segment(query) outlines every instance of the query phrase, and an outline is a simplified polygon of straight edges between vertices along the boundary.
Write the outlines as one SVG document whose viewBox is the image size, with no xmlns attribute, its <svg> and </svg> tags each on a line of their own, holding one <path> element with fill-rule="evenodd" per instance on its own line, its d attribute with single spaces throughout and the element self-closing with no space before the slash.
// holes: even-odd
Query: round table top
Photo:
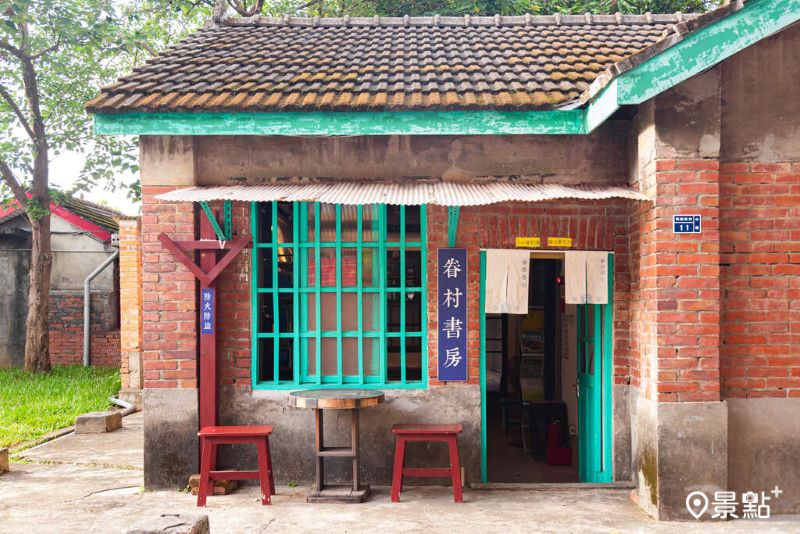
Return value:
<svg viewBox="0 0 800 534">
<path fill-rule="evenodd" d="M 363 408 L 378 405 L 384 401 L 385 395 L 383 391 L 368 389 L 311 389 L 291 392 L 289 398 L 290 405 L 298 408 L 343 409 Z"/>
</svg>

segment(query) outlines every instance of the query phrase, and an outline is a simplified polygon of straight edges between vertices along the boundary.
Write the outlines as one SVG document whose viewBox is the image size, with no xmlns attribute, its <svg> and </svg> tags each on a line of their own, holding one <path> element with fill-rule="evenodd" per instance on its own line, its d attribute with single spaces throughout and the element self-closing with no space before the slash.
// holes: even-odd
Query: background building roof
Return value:
<svg viewBox="0 0 800 534">
<path fill-rule="evenodd" d="M 491 109 L 552 109 L 575 102 L 602 71 L 667 37 L 675 25 L 695 17 L 691 15 L 586 15 L 495 17 L 430 17 L 323 19 L 254 17 L 247 19 L 229 19 L 202 29 L 104 89 L 86 108 L 94 113 L 142 112 L 259 111 L 309 111 Z"/>
</svg>

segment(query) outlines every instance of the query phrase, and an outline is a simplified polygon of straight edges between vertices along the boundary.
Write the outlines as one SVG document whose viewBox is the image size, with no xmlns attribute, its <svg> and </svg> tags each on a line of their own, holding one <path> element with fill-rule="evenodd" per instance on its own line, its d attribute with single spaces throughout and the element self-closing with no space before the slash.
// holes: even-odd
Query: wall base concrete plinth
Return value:
<svg viewBox="0 0 800 534">
<path fill-rule="evenodd" d="M 740 496 L 745 492 L 765 493 L 771 499 L 766 502 L 772 514 L 800 514 L 800 470 L 798 461 L 800 451 L 800 398 L 763 398 L 739 399 L 727 399 L 729 410 L 728 421 L 728 455 L 729 491 L 735 491 Z M 776 496 L 770 493 L 776 486 L 784 492 Z"/>
<path fill-rule="evenodd" d="M 159 389 L 145 388 L 143 392 L 144 418 L 144 483 L 147 490 L 184 488 L 190 476 L 198 471 L 198 395 L 196 389 Z"/>
<path fill-rule="evenodd" d="M 703 491 L 713 501 L 714 493 L 728 489 L 728 408 L 726 402 L 706 402 L 658 403 L 640 397 L 637 401 L 636 458 L 638 491 L 635 497 L 639 505 L 648 513 L 659 520 L 694 520 L 686 506 L 687 496 L 694 491 Z M 711 519 L 711 513 L 706 512 L 700 519 Z"/>
<path fill-rule="evenodd" d="M 390 485 L 395 445 L 390 426 L 401 423 L 461 423 L 464 429 L 459 438 L 460 461 L 466 472 L 467 483 L 480 481 L 480 388 L 476 385 L 451 385 L 417 390 L 387 390 L 384 404 L 362 410 L 360 419 L 361 453 L 361 480 L 368 485 Z M 270 442 L 276 484 L 283 485 L 290 483 L 309 484 L 314 480 L 314 418 L 312 410 L 289 407 L 287 391 L 249 391 L 226 386 L 220 393 L 220 423 L 228 425 L 243 424 L 267 424 L 275 426 Z M 448 466 L 447 447 L 441 443 L 410 443 L 406 451 L 407 466 Z M 325 444 L 331 446 L 350 446 L 350 411 L 325 410 Z M 254 446 L 219 446 L 220 468 L 252 469 L 257 465 Z M 343 483 L 351 481 L 351 465 L 348 460 L 334 460 L 326 462 L 326 483 Z M 427 479 L 414 479 L 413 484 L 424 484 Z M 441 480 L 431 478 L 431 483 L 442 484 Z"/>
</svg>

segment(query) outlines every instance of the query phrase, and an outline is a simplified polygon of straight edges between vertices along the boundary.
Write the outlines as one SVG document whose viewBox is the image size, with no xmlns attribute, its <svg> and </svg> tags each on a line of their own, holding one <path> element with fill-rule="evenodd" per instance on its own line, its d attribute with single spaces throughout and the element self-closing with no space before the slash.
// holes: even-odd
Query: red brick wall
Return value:
<svg viewBox="0 0 800 534">
<path fill-rule="evenodd" d="M 139 218 L 119 219 L 120 277 L 120 332 L 121 356 L 120 367 L 121 385 L 123 389 L 132 387 L 136 388 L 140 387 L 138 376 L 134 375 L 132 385 L 130 358 L 139 358 L 142 347 L 142 274 L 141 229 Z"/>
<path fill-rule="evenodd" d="M 157 238 L 162 231 L 175 240 L 191 240 L 195 238 L 195 206 L 191 203 L 164 202 L 155 196 L 171 190 L 175 187 L 146 186 L 142 188 L 142 307 L 144 388 L 197 388 L 196 368 L 197 348 L 196 315 L 196 283 L 194 275 L 163 248 Z"/>
<path fill-rule="evenodd" d="M 606 250 L 615 252 L 614 289 L 615 349 L 614 374 L 615 383 L 629 383 L 629 368 L 628 291 L 629 285 L 628 230 L 630 207 L 626 202 L 617 201 L 542 203 L 514 203 L 475 207 L 461 207 L 456 246 L 466 248 L 469 268 L 468 281 L 468 292 L 476 297 L 469 299 L 468 316 L 468 383 L 479 384 L 479 293 L 480 285 L 479 253 L 481 248 L 515 248 L 515 237 L 520 236 L 539 236 L 544 244 L 548 237 L 573 237 L 573 249 L 586 250 Z M 428 352 L 429 382 L 433 385 L 443 385 L 437 381 L 437 340 L 436 295 L 437 249 L 448 246 L 447 207 L 429 206 L 427 214 L 428 275 Z"/>
<path fill-rule="evenodd" d="M 468 247 L 469 275 L 469 291 L 477 296 L 479 288 L 479 249 L 488 247 L 513 248 L 515 237 L 537 235 L 543 238 L 573 236 L 573 249 L 615 250 L 615 381 L 620 384 L 629 382 L 628 329 L 627 325 L 629 277 L 628 270 L 627 238 L 630 206 L 619 200 L 593 203 L 571 203 L 567 206 L 555 204 L 513 204 L 461 209 L 457 246 Z M 245 388 L 250 387 L 251 352 L 250 345 L 250 282 L 251 250 L 245 249 L 217 280 L 218 300 L 220 379 L 222 384 L 231 384 Z M 436 248 L 447 247 L 447 208 L 428 206 L 428 266 L 429 302 L 435 303 Z M 469 383 L 479 383 L 479 331 L 478 298 L 471 299 L 468 314 L 469 338 Z M 436 384 L 436 321 L 435 306 L 429 306 L 429 376 L 431 384 Z M 249 206 L 245 203 L 234 203 L 234 234 L 250 234 Z M 143 218 L 143 227 L 150 223 Z M 220 208 L 212 203 L 212 209 Z"/>
<path fill-rule="evenodd" d="M 51 362 L 56 365 L 81 365 L 83 361 L 83 293 L 59 293 L 55 292 L 50 294 L 49 315 L 49 343 Z M 102 294 L 93 294 L 91 309 L 90 360 L 92 366 L 120 366 L 120 338 L 115 318 L 109 316 L 117 311 L 110 308 L 109 302 L 97 301 L 108 297 Z"/>
<path fill-rule="evenodd" d="M 719 184 L 718 163 L 714 160 L 658 160 L 646 180 L 655 182 L 655 201 L 638 205 L 631 222 L 631 244 L 632 272 L 631 295 L 632 307 L 630 328 L 633 384 L 639 387 L 643 396 L 660 402 L 679 401 L 719 401 L 719 316 L 720 312 L 719 263 Z M 673 214 L 701 214 L 702 234 L 673 235 L 672 218 Z"/>
<path fill-rule="evenodd" d="M 251 385 L 251 353 L 250 322 L 251 318 L 250 293 L 251 248 L 245 248 L 232 262 L 217 279 L 218 344 L 220 384 L 231 384 L 248 389 Z M 233 203 L 233 230 L 234 238 L 240 235 L 250 235 L 250 203 Z M 222 202 L 210 204 L 213 209 L 222 211 Z"/>
<path fill-rule="evenodd" d="M 800 397 L 800 163 L 726 163 L 721 165 L 721 229 L 722 329 L 721 364 L 724 397 Z"/>
</svg>

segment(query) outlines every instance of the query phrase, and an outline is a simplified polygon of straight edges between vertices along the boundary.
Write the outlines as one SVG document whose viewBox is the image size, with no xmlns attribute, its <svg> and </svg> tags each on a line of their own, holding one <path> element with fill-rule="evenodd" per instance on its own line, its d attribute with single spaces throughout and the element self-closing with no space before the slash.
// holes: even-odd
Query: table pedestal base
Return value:
<svg viewBox="0 0 800 534">
<path fill-rule="evenodd" d="M 306 501 L 310 503 L 361 503 L 366 501 L 370 494 L 370 489 L 369 485 L 361 484 L 359 490 L 354 490 L 352 485 L 328 485 L 319 492 L 312 487 L 309 491 Z"/>
</svg>

